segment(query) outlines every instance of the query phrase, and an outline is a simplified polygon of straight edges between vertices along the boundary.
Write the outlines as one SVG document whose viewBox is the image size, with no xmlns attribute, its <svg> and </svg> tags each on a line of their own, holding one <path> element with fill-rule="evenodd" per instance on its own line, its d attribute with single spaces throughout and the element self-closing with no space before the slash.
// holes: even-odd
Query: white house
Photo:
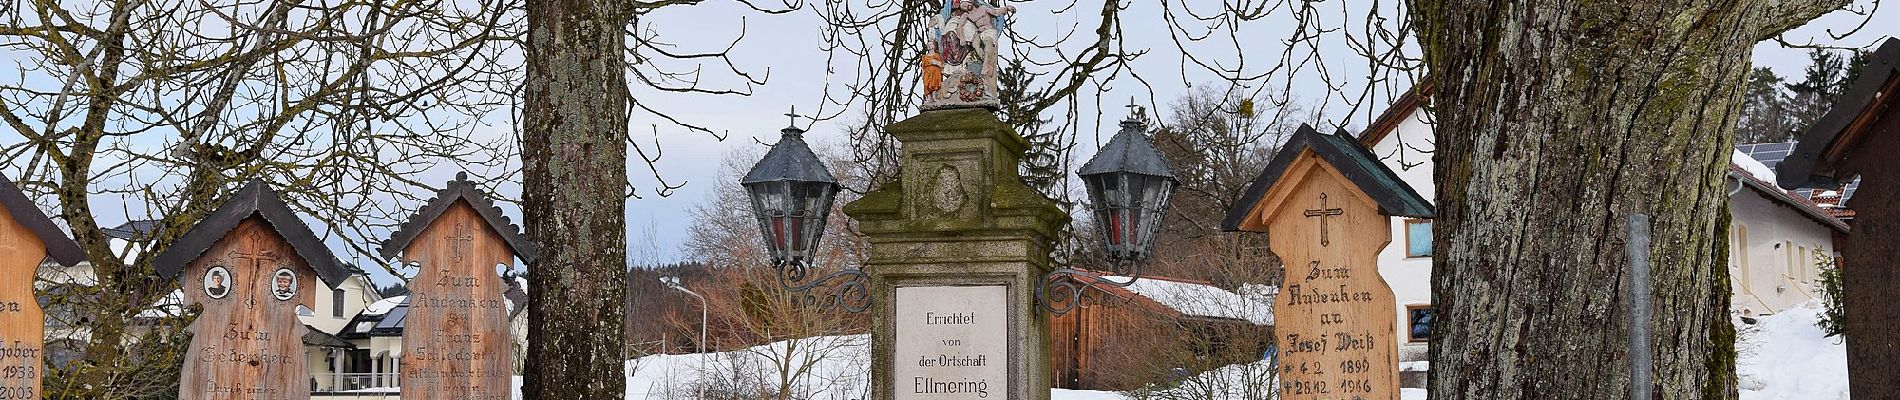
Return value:
<svg viewBox="0 0 1900 400">
<path fill-rule="evenodd" d="M 1819 261 L 1838 256 L 1834 240 L 1849 227 L 1826 210 L 1807 198 L 1774 187 L 1773 171 L 1739 151 L 1734 153 L 1727 182 L 1731 218 L 1729 267 L 1734 295 L 1732 311 L 1748 317 L 1772 314 L 1819 296 L 1817 286 Z M 1378 257 L 1378 269 L 1394 291 L 1398 314 L 1400 357 L 1402 361 L 1425 360 L 1431 320 L 1432 220 L 1395 218 L 1391 225 L 1393 241 Z M 1420 107 L 1428 98 L 1429 92 L 1402 96 L 1357 137 L 1391 170 L 1423 197 L 1435 200 L 1432 157 L 1435 138 L 1431 116 Z"/>
<path fill-rule="evenodd" d="M 1735 151 L 1726 181 L 1730 202 L 1730 242 L 1728 266 L 1734 295 L 1731 305 L 1733 311 L 1745 317 L 1770 315 L 1820 297 L 1819 269 L 1839 256 L 1835 242 L 1847 232 L 1848 226 L 1827 209 L 1802 196 L 1776 187 L 1773 170 L 1740 151 Z"/>
</svg>

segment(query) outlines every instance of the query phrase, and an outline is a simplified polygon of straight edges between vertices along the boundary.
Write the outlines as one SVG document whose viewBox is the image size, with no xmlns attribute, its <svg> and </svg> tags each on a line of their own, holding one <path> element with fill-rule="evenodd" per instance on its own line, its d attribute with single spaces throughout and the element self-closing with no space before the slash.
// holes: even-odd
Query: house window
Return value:
<svg viewBox="0 0 1900 400">
<path fill-rule="evenodd" d="M 1409 342 L 1420 343 L 1429 341 L 1431 330 L 1431 325 L 1434 319 L 1433 312 L 1430 305 L 1413 305 L 1407 307 Z"/>
<path fill-rule="evenodd" d="M 333 317 L 340 318 L 345 317 L 345 291 L 341 289 L 334 289 L 332 295 L 332 299 Z"/>
<path fill-rule="evenodd" d="M 1797 269 L 1796 265 L 1797 260 L 1794 247 L 1791 241 L 1784 241 L 1781 246 L 1785 256 L 1785 260 L 1784 271 L 1787 277 L 1792 280 L 1797 279 L 1800 275 Z"/>
<path fill-rule="evenodd" d="M 1813 259 L 1808 247 L 1804 245 L 1798 247 L 1798 252 L 1796 256 L 1800 271 L 1800 280 L 1804 282 L 1811 282 L 1814 275 L 1812 267 L 1813 265 Z"/>
<path fill-rule="evenodd" d="M 1405 236 L 1407 241 L 1406 252 L 1406 257 L 1430 257 L 1432 252 L 1432 220 L 1414 220 L 1406 220 Z"/>
</svg>

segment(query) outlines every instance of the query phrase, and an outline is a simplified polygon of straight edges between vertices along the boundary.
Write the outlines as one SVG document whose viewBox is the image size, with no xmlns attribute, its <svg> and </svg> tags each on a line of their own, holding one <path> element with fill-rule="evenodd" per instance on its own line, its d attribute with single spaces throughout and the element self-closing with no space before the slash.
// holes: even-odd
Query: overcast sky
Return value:
<svg viewBox="0 0 1900 400">
<path fill-rule="evenodd" d="M 664 197 L 651 191 L 657 186 L 644 164 L 630 163 L 630 173 L 642 199 L 630 201 L 627 210 L 630 253 L 636 263 L 675 262 L 686 258 L 681 249 L 691 217 L 686 211 L 706 197 L 724 156 L 740 148 L 773 142 L 788 120 L 781 114 L 794 105 L 804 114 L 818 108 L 829 87 L 836 96 L 836 85 L 850 81 L 849 68 L 831 69 L 821 49 L 816 17 L 807 11 L 781 15 L 757 15 L 725 2 L 650 15 L 651 27 L 684 50 L 705 50 L 720 47 L 732 39 L 743 22 L 746 36 L 731 52 L 736 63 L 751 72 L 763 73 L 769 68 L 769 82 L 750 88 L 750 96 L 681 95 L 634 88 L 636 99 L 678 118 L 720 131 L 725 140 L 671 126 L 650 116 L 635 115 L 631 131 L 636 140 L 665 154 L 654 166 L 667 181 L 686 185 Z M 1097 119 L 1097 99 L 1091 94 L 1082 99 L 1084 120 L 1077 161 L 1086 158 L 1126 111 L 1121 107 L 1132 95 L 1145 105 L 1164 107 L 1192 84 L 1217 83 L 1219 77 L 1181 65 L 1181 55 L 1152 1 L 1135 1 L 1123 13 L 1128 51 L 1150 51 L 1131 66 L 1148 82 L 1146 86 L 1125 78 L 1107 85 Z M 1829 40 L 1827 30 L 1852 29 L 1863 17 L 1837 11 L 1785 36 L 1792 42 L 1861 47 L 1900 33 L 1900 24 L 1873 23 L 1844 41 Z M 1074 9 L 1059 14 L 1050 8 L 1068 4 L 1064 0 L 1010 1 L 1021 9 L 1011 27 L 1024 34 L 1051 37 L 1088 22 Z M 1242 28 L 1239 45 L 1253 68 L 1266 68 L 1279 53 L 1291 21 L 1286 18 L 1268 18 Z M 1755 64 L 1771 67 L 1783 76 L 1798 77 L 1807 62 L 1806 50 L 1785 48 L 1771 41 L 1756 46 Z M 1322 42 L 1320 51 L 1330 68 L 1348 72 L 1365 61 L 1353 58 L 1342 41 Z M 840 132 L 841 121 L 800 122 L 811 130 L 807 137 L 817 145 L 842 146 L 846 138 Z M 1347 115 L 1344 108 L 1329 108 L 1315 125 L 1338 124 L 1359 128 L 1366 116 L 1379 114 L 1382 104 Z M 1295 93 L 1313 102 L 1326 89 L 1308 74 L 1293 78 Z M 472 134 L 495 137 L 513 134 L 505 113 L 485 119 L 488 124 Z M 1211 43 L 1195 50 L 1225 61 L 1235 61 L 1231 51 Z M 442 182 L 453 176 L 454 169 L 438 169 L 417 178 L 425 182 Z M 0 51 L 0 62 L 29 64 L 41 62 L 11 51 Z M 1887 7 L 1874 16 L 1875 21 L 1900 21 L 1900 12 Z M 520 185 L 509 183 L 499 188 L 502 195 L 517 199 Z M 124 221 L 124 216 L 100 215 L 101 224 L 108 227 Z M 706 83 L 735 87 L 736 81 L 715 76 Z M 391 276 L 365 264 L 379 281 L 388 282 Z M 519 222 L 519 209 L 509 204 L 503 208 Z M 22 140 L 9 131 L 0 133 L 0 140 Z M 17 75 L 0 76 L 0 84 L 18 81 Z M 1 171 L 11 176 L 20 172 L 10 168 Z M 1345 85 L 1365 85 L 1347 80 Z M 333 244 L 340 254 L 344 246 Z"/>
</svg>

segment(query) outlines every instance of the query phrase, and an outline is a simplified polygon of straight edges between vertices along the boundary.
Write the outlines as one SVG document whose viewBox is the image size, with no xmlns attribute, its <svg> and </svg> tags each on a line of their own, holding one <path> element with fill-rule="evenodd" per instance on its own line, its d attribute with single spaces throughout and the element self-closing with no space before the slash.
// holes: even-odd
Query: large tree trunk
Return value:
<svg viewBox="0 0 1900 400">
<path fill-rule="evenodd" d="M 1624 397 L 1630 390 L 1624 217 L 1638 212 L 1653 215 L 1651 325 L 1655 383 L 1649 390 L 1660 399 L 1717 399 L 1734 397 L 1734 330 L 1728 315 L 1730 291 L 1726 269 L 1726 197 L 1722 185 L 1752 45 L 1820 14 L 1845 1 L 1779 1 L 1507 2 L 1456 0 L 1408 1 L 1436 87 L 1437 257 L 1432 281 L 1438 319 L 1431 341 L 1430 395 L 1435 399 L 1591 399 Z"/>
<path fill-rule="evenodd" d="M 529 268 L 529 351 L 525 361 L 523 395 L 531 399 L 619 399 L 625 395 L 623 322 L 626 279 L 625 206 L 628 91 L 624 73 L 623 32 L 629 3 L 618 0 L 529 1 L 527 7 L 526 81 L 523 104 L 522 144 L 524 168 L 523 203 L 526 230 L 539 250 L 538 259 Z"/>
</svg>

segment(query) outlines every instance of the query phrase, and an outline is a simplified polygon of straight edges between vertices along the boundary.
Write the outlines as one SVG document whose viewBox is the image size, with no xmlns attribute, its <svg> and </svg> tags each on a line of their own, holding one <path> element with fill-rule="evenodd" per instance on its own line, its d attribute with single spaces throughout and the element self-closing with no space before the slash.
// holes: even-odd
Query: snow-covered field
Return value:
<svg viewBox="0 0 1900 400">
<path fill-rule="evenodd" d="M 778 387 L 779 370 L 804 370 L 804 375 L 789 386 L 800 399 L 852 400 L 865 398 L 868 375 L 868 338 L 863 335 L 818 337 L 781 342 L 725 353 L 647 356 L 628 362 L 627 399 L 691 399 L 700 387 Z M 1820 313 L 1816 303 L 1760 318 L 1756 325 L 1738 325 L 1740 334 L 1738 372 L 1741 400 L 1825 400 L 1848 399 L 1844 348 L 1836 338 L 1825 338 L 1814 322 Z M 1051 394 L 1053 400 L 1120 400 L 1128 398 L 1113 392 L 1054 389 Z M 1205 374 L 1239 374 L 1262 365 L 1232 365 Z M 1402 389 L 1403 400 L 1424 400 L 1427 392 L 1420 389 Z M 516 398 L 520 398 L 518 377 Z"/>
</svg>

